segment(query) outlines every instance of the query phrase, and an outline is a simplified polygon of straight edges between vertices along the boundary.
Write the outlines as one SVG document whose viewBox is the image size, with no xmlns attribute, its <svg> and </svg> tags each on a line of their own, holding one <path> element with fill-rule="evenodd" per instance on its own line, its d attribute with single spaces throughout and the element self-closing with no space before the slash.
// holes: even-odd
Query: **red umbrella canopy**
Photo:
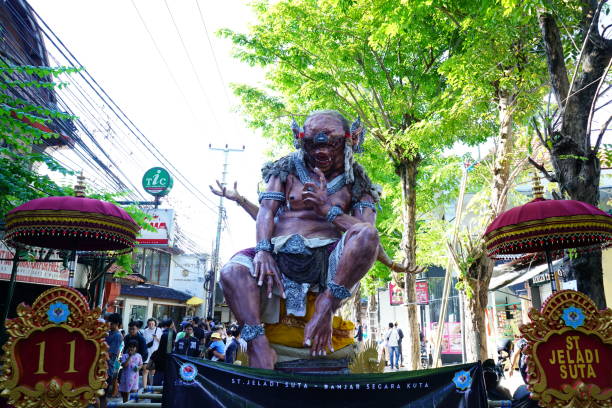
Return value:
<svg viewBox="0 0 612 408">
<path fill-rule="evenodd" d="M 513 254 L 521 254 L 539 252 L 548 250 L 553 252 L 569 248 L 604 248 L 612 244 L 612 217 L 598 208 L 583 202 L 572 200 L 548 200 L 541 198 L 536 198 L 528 203 L 511 209 L 499 215 L 489 226 L 484 235 L 485 243 L 489 257 L 497 258 L 506 258 Z"/>
<path fill-rule="evenodd" d="M 24 245 L 56 249 L 67 250 L 106 252 L 110 251 L 122 253 L 131 251 L 135 243 L 136 236 L 140 228 L 127 212 L 111 203 L 99 200 L 80 197 L 65 196 L 67 197 L 46 197 L 32 200 L 9 211 L 6 217 L 6 232 L 5 236 L 8 243 L 14 246 Z"/>
</svg>

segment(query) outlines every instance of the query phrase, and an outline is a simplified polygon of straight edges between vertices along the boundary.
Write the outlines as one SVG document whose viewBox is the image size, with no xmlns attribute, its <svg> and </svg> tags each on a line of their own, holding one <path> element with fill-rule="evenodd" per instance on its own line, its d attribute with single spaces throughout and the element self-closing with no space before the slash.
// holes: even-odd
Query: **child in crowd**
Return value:
<svg viewBox="0 0 612 408">
<path fill-rule="evenodd" d="M 132 340 L 128 344 L 126 352 L 122 355 L 121 362 L 122 369 L 121 374 L 121 380 L 119 386 L 119 392 L 120 390 L 124 402 L 128 402 L 130 392 L 137 392 L 138 388 L 139 372 L 143 365 L 142 356 L 137 352 L 138 344 L 136 341 Z"/>
</svg>

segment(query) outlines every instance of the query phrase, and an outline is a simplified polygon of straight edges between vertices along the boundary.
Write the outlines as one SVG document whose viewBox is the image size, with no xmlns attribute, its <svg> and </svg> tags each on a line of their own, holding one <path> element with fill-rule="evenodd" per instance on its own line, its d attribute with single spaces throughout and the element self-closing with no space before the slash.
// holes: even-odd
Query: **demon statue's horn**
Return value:
<svg viewBox="0 0 612 408">
<path fill-rule="evenodd" d="M 291 128 L 294 138 L 294 146 L 299 149 L 301 147 L 303 139 L 303 132 L 301 128 L 296 121 L 295 118 L 292 119 Z"/>
<path fill-rule="evenodd" d="M 352 124 L 350 130 L 353 140 L 356 140 L 356 143 L 353 144 L 353 151 L 356 153 L 363 153 L 363 143 L 365 138 L 366 130 L 365 126 L 362 124 L 359 115 L 356 120 Z"/>
</svg>

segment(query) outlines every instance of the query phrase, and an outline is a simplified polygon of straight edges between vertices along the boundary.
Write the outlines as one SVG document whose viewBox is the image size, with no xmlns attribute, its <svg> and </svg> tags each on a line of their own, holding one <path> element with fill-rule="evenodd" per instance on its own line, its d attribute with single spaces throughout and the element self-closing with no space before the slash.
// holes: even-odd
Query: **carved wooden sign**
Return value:
<svg viewBox="0 0 612 408">
<path fill-rule="evenodd" d="M 9 338 L 4 346 L 3 371 L 0 377 L 0 386 L 3 395 L 16 407 L 85 407 L 93 401 L 105 385 L 107 367 L 108 347 L 104 340 L 108 330 L 107 324 L 98 320 L 101 312 L 99 308 L 90 310 L 86 300 L 78 291 L 65 287 L 58 287 L 47 290 L 38 297 L 31 307 L 21 303 L 17 309 L 18 318 L 7 320 L 6 325 Z"/>
<path fill-rule="evenodd" d="M 528 344 L 523 350 L 527 357 L 528 388 L 541 407 L 612 407 L 612 309 L 598 310 L 592 300 L 582 293 L 570 290 L 564 290 L 556 293 L 547 299 L 540 311 L 533 309 L 528 313 L 532 322 L 519 328 Z"/>
</svg>

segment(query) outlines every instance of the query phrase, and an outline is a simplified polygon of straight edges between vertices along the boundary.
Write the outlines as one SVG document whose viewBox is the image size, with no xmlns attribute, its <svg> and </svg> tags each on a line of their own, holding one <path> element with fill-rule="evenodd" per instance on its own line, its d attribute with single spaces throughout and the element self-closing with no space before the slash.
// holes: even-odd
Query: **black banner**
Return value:
<svg viewBox="0 0 612 408">
<path fill-rule="evenodd" d="M 455 408 L 459 407 L 474 408 L 487 408 L 486 393 L 480 363 L 449 366 L 437 369 L 413 371 L 403 371 L 379 374 L 327 375 L 300 375 L 243 367 L 183 356 L 171 355 L 164 383 L 163 398 L 163 407 L 198 407 L 288 407 L 292 408 L 305 407 L 385 407 L 430 408 L 434 407 Z"/>
</svg>

